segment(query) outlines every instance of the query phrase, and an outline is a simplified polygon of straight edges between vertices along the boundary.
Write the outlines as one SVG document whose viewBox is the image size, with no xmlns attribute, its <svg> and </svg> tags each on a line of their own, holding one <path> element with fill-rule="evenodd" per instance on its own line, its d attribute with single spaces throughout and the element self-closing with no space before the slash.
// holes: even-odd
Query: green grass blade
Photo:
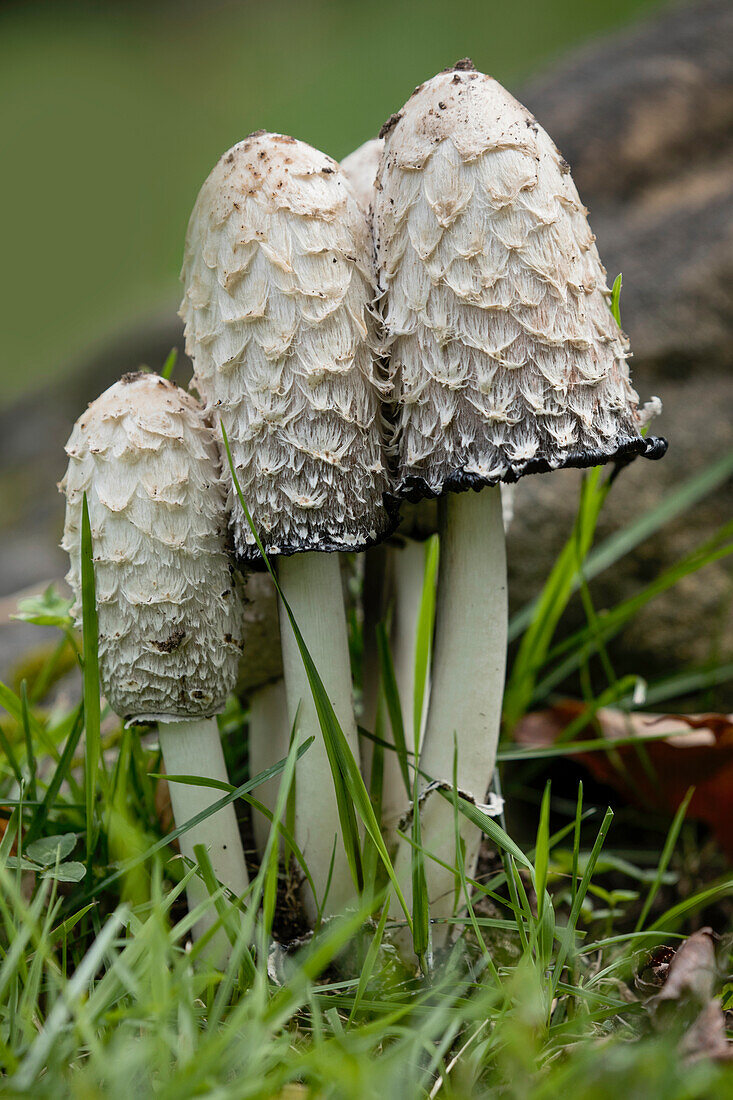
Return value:
<svg viewBox="0 0 733 1100">
<path fill-rule="evenodd" d="M 621 630 L 645 605 L 677 584 L 680 580 L 733 553 L 733 542 L 719 544 L 733 535 L 733 522 L 723 526 L 712 538 L 681 561 L 664 571 L 640 592 L 599 616 L 598 627 L 582 628 L 553 649 L 548 656 L 548 662 L 568 655 L 535 686 L 532 702 L 542 700 L 582 664 L 597 648 L 599 634 L 603 641 L 607 641 Z"/>
<path fill-rule="evenodd" d="M 619 273 L 614 280 L 611 290 L 611 299 L 609 303 L 609 307 L 619 327 L 621 327 L 620 304 L 620 298 L 622 286 L 622 273 Z"/>
<path fill-rule="evenodd" d="M 651 884 L 635 926 L 634 931 L 639 933 L 643 929 L 656 896 L 661 886 L 679 836 L 680 831 L 686 815 L 689 804 L 694 793 L 694 787 L 690 787 L 675 814 L 668 833 L 658 864 L 654 879 Z"/>
<path fill-rule="evenodd" d="M 160 373 L 163 378 L 167 380 L 170 380 L 174 371 L 178 357 L 178 348 L 172 347 L 166 358 Z"/>
<path fill-rule="evenodd" d="M 30 726 L 26 679 L 22 679 L 21 688 L 21 699 L 22 723 L 26 748 L 26 759 L 29 776 L 28 785 L 28 795 L 30 800 L 34 801 L 37 797 L 37 788 L 36 784 L 37 766 Z"/>
<path fill-rule="evenodd" d="M 418 618 L 415 651 L 414 706 L 414 723 L 413 736 L 414 750 L 417 758 L 426 688 L 431 660 L 435 615 L 437 578 L 439 562 L 439 539 L 434 534 L 425 544 L 425 567 L 420 607 Z"/>
<path fill-rule="evenodd" d="M 733 473 L 733 452 L 727 454 L 698 474 L 690 478 L 676 489 L 665 495 L 661 501 L 634 521 L 610 536 L 588 554 L 583 567 L 583 577 L 588 582 L 614 564 L 671 521 L 682 515 L 728 480 Z M 539 599 L 534 599 L 512 616 L 509 625 L 509 641 L 515 640 L 533 620 L 538 607 Z M 580 587 L 580 576 L 576 573 L 571 586 L 573 593 Z"/>
<path fill-rule="evenodd" d="M 82 634 L 85 750 L 84 755 L 84 772 L 86 801 L 87 869 L 90 875 L 94 848 L 94 814 L 101 747 L 99 696 L 99 624 L 97 618 L 97 599 L 94 578 L 94 561 L 92 545 L 92 530 L 89 521 L 89 507 L 85 492 L 82 504 L 81 527 L 81 572 Z"/>
<path fill-rule="evenodd" d="M 56 767 L 46 790 L 43 800 L 35 812 L 29 826 L 26 837 L 26 842 L 30 843 L 40 835 L 46 822 L 51 808 L 65 779 L 67 779 L 73 762 L 73 757 L 81 737 L 83 726 L 83 705 L 79 705 L 74 721 L 59 762 Z"/>
<path fill-rule="evenodd" d="M 382 688 L 392 731 L 394 747 L 397 754 L 407 796 L 411 797 L 411 790 L 406 741 L 401 704 L 388 637 L 384 623 L 380 622 L 376 627 L 376 637 Z"/>
<path fill-rule="evenodd" d="M 543 908 L 545 900 L 545 892 L 549 863 L 549 819 L 551 788 L 551 784 L 548 779 L 543 793 L 535 849 L 535 886 L 537 897 L 538 922 L 542 920 Z"/>
<path fill-rule="evenodd" d="M 572 943 L 583 903 L 591 883 L 599 857 L 614 816 L 613 811 L 608 807 L 585 867 L 583 875 L 575 893 L 567 925 L 563 932 L 561 943 L 553 971 L 553 978 L 552 982 L 553 996 L 561 977 Z"/>
<path fill-rule="evenodd" d="M 554 565 L 536 605 L 533 616 L 521 643 L 508 680 L 504 696 L 503 717 L 505 728 L 510 732 L 525 712 L 533 697 L 537 675 L 544 663 L 557 625 L 572 594 L 574 581 L 591 546 L 601 508 L 611 485 L 610 478 L 601 483 L 602 468 L 596 468 L 584 476 L 579 506 L 573 532 Z"/>
<path fill-rule="evenodd" d="M 581 832 L 581 828 L 583 817 L 583 795 L 584 791 L 582 779 L 578 784 L 578 790 L 575 819 L 573 825 L 572 875 L 572 900 L 571 905 L 574 904 L 578 889 L 579 882 L 578 873 Z"/>
<path fill-rule="evenodd" d="M 14 775 L 16 782 L 20 787 L 24 782 L 24 778 L 18 761 L 14 751 L 4 732 L 0 725 L 0 746 Z"/>
<path fill-rule="evenodd" d="M 349 1016 L 349 1024 L 355 1019 L 376 965 L 389 913 L 389 908 L 385 903 L 373 938 L 369 946 L 359 979 L 357 989 Z"/>
</svg>

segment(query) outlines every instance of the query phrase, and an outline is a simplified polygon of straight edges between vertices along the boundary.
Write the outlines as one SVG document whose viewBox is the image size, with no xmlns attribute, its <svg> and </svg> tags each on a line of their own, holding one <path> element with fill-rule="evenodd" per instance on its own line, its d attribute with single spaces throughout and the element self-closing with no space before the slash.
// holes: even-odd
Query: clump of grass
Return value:
<svg viewBox="0 0 733 1100">
<path fill-rule="evenodd" d="M 75 1097 L 140 1095 L 250 1097 L 555 1097 L 565 1090 L 589 1098 L 647 1095 L 669 1100 L 727 1094 L 733 1086 L 733 1067 L 709 1061 L 683 1062 L 683 1020 L 658 1034 L 635 977 L 659 944 L 674 945 L 705 917 L 723 932 L 732 912 L 733 878 L 681 807 L 671 824 L 649 819 L 641 830 L 632 810 L 606 808 L 599 788 L 573 789 L 553 765 L 572 758 L 575 742 L 534 751 L 503 744 L 499 772 L 512 826 L 446 790 L 457 823 L 466 816 L 485 834 L 484 859 L 474 882 L 459 861 L 454 871 L 461 935 L 452 947 L 431 961 L 429 921 L 419 817 L 406 839 L 414 849 L 413 911 L 390 919 L 391 864 L 374 824 L 378 789 L 368 792 L 344 755 L 330 704 L 303 649 L 348 823 L 359 894 L 352 911 L 324 923 L 302 944 L 279 942 L 276 909 L 285 873 L 278 864 L 279 837 L 293 857 L 296 876 L 308 871 L 288 826 L 287 805 L 301 745 L 266 773 L 247 778 L 243 756 L 247 716 L 235 702 L 220 720 L 235 782 L 207 812 L 234 801 L 246 821 L 261 782 L 279 775 L 280 791 L 267 848 L 252 878 L 243 919 L 231 920 L 236 902 L 217 885 L 203 850 L 194 866 L 177 855 L 174 841 L 196 822 L 169 829 L 161 808 L 160 752 L 152 734 L 135 737 L 100 707 L 95 651 L 89 637 L 79 646 L 63 600 L 49 592 L 19 609 L 23 619 L 59 627 L 62 646 L 83 664 L 84 701 L 69 707 L 48 702 L 59 648 L 18 693 L 1 685 L 2 725 L 0 881 L 0 1059 L 6 1095 Z M 596 518 L 610 485 L 596 472 L 586 476 L 575 530 L 537 601 L 513 620 L 514 637 L 524 636 L 509 677 L 506 731 L 531 707 L 549 701 L 571 673 L 597 662 L 607 681 L 590 705 L 633 706 L 634 683 L 615 679 L 604 647 L 644 603 L 688 573 L 733 551 L 730 526 L 631 599 L 601 615 L 593 609 L 589 586 L 594 576 L 730 475 L 731 456 L 666 497 L 651 514 L 592 550 Z M 703 689 L 732 675 L 729 665 L 682 671 L 647 689 L 647 700 L 673 702 L 676 693 Z M 206 960 L 206 937 L 192 946 L 191 928 L 207 909 L 232 940 L 231 960 L 223 972 Z M 566 605 L 578 589 L 587 612 L 587 626 L 559 644 L 554 635 Z M 380 720 L 400 729 L 399 701 L 390 679 L 387 634 L 381 631 L 384 705 Z M 391 941 L 411 925 L 423 967 L 417 975 L 401 964 Z M 413 730 L 394 737 L 409 784 L 416 777 Z M 191 914 L 185 910 L 186 884 L 196 874 L 210 894 Z M 422 684 L 432 628 L 428 605 L 416 647 Z M 730 939 L 721 942 L 721 972 L 731 968 Z M 584 737 L 583 751 L 605 751 L 602 737 Z M 390 749 L 378 730 L 369 732 L 382 752 Z"/>
</svg>

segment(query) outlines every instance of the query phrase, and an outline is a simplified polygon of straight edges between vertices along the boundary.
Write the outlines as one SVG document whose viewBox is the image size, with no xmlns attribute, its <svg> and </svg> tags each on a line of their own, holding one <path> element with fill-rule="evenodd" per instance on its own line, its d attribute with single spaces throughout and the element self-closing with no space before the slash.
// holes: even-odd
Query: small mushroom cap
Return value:
<svg viewBox="0 0 733 1100">
<path fill-rule="evenodd" d="M 71 565 L 67 578 L 76 599 L 72 611 L 78 624 L 82 615 L 80 561 L 82 502 L 86 492 L 91 527 L 99 625 L 99 663 L 104 693 L 115 712 L 125 719 L 147 721 L 210 716 L 222 710 L 236 679 L 242 639 L 243 613 L 241 586 L 234 576 L 226 550 L 226 519 L 216 443 L 197 402 L 174 384 L 158 376 L 141 372 L 125 376 L 97 399 L 77 421 L 67 444 L 68 468 L 60 487 L 66 496 L 66 516 L 62 547 L 69 553 Z"/>
<path fill-rule="evenodd" d="M 384 427 L 380 402 L 386 386 L 377 374 L 375 329 L 371 312 L 373 270 L 371 244 L 366 219 L 339 165 L 327 155 L 284 135 L 256 132 L 221 157 L 201 190 L 189 224 L 183 270 L 185 294 L 180 311 L 185 323 L 187 349 L 195 364 L 195 384 L 219 423 L 226 429 L 240 486 L 268 555 L 317 550 L 360 550 L 384 537 L 393 524 L 383 502 L 388 483 L 383 457 Z M 259 552 L 237 497 L 230 486 L 229 501 L 236 551 L 244 561 L 259 563 Z M 230 481 L 224 456 L 224 477 Z"/>
<path fill-rule="evenodd" d="M 409 499 L 517 479 L 524 474 L 569 466 L 588 466 L 637 454 L 659 457 L 667 447 L 664 440 L 642 439 L 640 411 L 627 368 L 628 345 L 609 308 L 610 293 L 589 225 L 566 163 L 537 121 L 494 80 L 464 62 L 419 87 L 402 110 L 383 127 L 385 146 L 377 179 L 374 218 L 378 279 L 397 413 L 394 441 L 398 464 L 398 492 Z"/>
<path fill-rule="evenodd" d="M 374 198 L 375 183 L 384 146 L 384 141 L 381 137 L 369 140 L 352 152 L 341 161 L 341 169 L 347 178 L 363 212 L 368 213 Z"/>
</svg>

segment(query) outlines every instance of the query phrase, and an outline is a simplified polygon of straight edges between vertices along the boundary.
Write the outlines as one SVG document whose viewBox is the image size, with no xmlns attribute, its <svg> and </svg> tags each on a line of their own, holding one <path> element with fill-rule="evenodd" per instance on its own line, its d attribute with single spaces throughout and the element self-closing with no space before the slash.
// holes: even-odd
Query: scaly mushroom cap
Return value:
<svg viewBox="0 0 733 1100">
<path fill-rule="evenodd" d="M 610 312 L 605 272 L 568 166 L 536 119 L 495 81 L 465 61 L 418 87 L 402 111 L 383 127 L 385 146 L 377 181 L 374 220 L 379 289 L 390 354 L 397 422 L 398 492 L 409 499 L 517 479 L 524 474 L 569 466 L 589 466 L 637 454 L 660 458 L 666 441 L 640 437 L 644 416 L 629 380 L 627 341 Z"/>
<path fill-rule="evenodd" d="M 241 648 L 243 607 L 240 584 L 233 576 L 226 550 L 225 497 L 214 438 L 196 401 L 172 383 L 154 374 L 129 373 L 92 403 L 76 423 L 66 447 L 70 462 L 60 488 L 66 493 L 66 518 L 62 546 L 70 555 L 71 566 L 67 579 L 76 597 L 73 612 L 78 624 L 81 619 L 80 541 L 83 493 L 87 495 L 92 537 L 99 624 L 99 662 L 104 693 L 114 711 L 126 719 L 147 721 L 210 716 L 222 710 L 236 679 Z"/>
<path fill-rule="evenodd" d="M 195 366 L 195 385 L 227 432 L 241 490 L 268 555 L 317 550 L 359 550 L 381 539 L 392 524 L 382 502 L 388 484 L 383 462 L 382 381 L 378 380 L 374 359 L 376 343 L 371 313 L 373 268 L 367 222 L 337 162 L 307 145 L 282 135 L 258 132 L 236 145 L 220 159 L 200 192 L 189 225 L 183 269 L 185 295 L 180 312 L 185 322 L 186 346 Z M 230 486 L 229 500 L 236 550 L 243 560 L 257 563 L 260 556 L 241 506 Z"/>
<path fill-rule="evenodd" d="M 374 198 L 375 183 L 384 146 L 384 140 L 380 138 L 374 138 L 366 142 L 344 158 L 340 163 L 343 172 L 347 178 L 361 207 L 368 214 Z"/>
</svg>

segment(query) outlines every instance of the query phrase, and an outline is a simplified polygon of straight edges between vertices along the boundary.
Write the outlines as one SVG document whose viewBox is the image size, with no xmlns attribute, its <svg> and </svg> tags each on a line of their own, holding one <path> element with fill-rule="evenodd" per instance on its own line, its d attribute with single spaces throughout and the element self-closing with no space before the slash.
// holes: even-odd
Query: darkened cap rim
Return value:
<svg viewBox="0 0 733 1100">
<path fill-rule="evenodd" d="M 384 513 L 382 525 L 376 536 L 355 544 L 346 544 L 326 536 L 317 536 L 309 540 L 290 543 L 277 542 L 277 551 L 270 550 L 267 545 L 267 540 L 260 537 L 269 558 L 289 556 L 300 553 L 320 552 L 329 553 L 360 553 L 385 541 L 396 531 L 401 519 L 399 512 L 400 502 L 396 496 L 386 492 L 383 496 Z M 237 551 L 235 557 L 237 565 L 249 571 L 263 571 L 267 568 L 256 544 L 248 545 L 244 553 Z"/>
<path fill-rule="evenodd" d="M 403 478 L 397 485 L 395 491 L 397 500 L 416 503 L 423 499 L 438 497 L 448 492 L 478 491 L 485 487 L 505 483 L 514 483 L 526 475 L 551 472 L 566 468 L 588 468 L 614 462 L 618 470 L 638 457 L 657 460 L 663 457 L 668 447 L 667 440 L 662 437 L 640 437 L 621 444 L 612 452 L 588 450 L 568 454 L 559 464 L 553 466 L 544 458 L 536 458 L 524 463 L 510 465 L 500 477 L 488 478 L 467 471 L 463 468 L 456 469 L 444 480 L 440 489 L 434 491 L 423 477 L 412 475 Z"/>
</svg>

